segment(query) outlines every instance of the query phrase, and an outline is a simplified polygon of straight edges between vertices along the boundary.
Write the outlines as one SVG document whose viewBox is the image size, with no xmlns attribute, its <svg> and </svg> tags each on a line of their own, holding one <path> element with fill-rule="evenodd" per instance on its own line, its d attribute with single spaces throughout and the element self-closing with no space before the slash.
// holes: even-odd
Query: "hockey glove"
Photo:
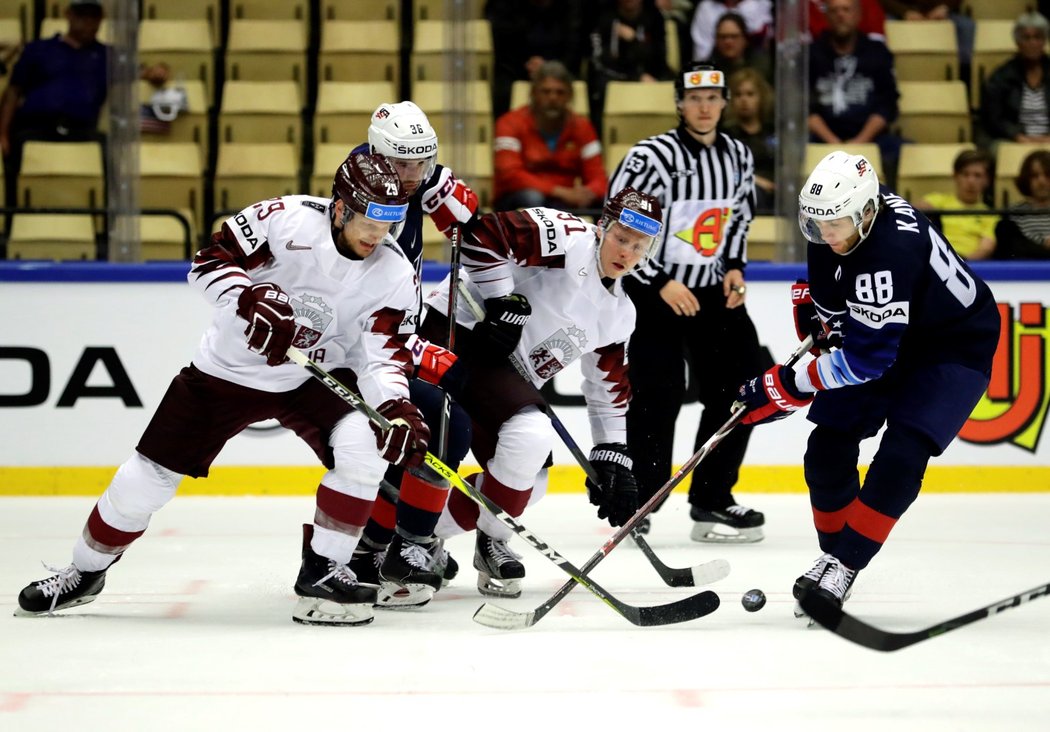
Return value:
<svg viewBox="0 0 1050 732">
<path fill-rule="evenodd" d="M 389 399 L 376 410 L 391 423 L 390 428 L 384 431 L 372 424 L 376 439 L 377 447 L 383 459 L 394 465 L 408 468 L 418 466 L 423 462 L 430 436 L 430 431 L 417 407 L 405 398 Z"/>
<path fill-rule="evenodd" d="M 268 366 L 279 365 L 287 360 L 286 353 L 293 340 L 296 328 L 293 312 L 288 295 L 273 283 L 259 283 L 243 289 L 238 298 L 237 314 L 249 323 L 245 331 L 248 342 L 248 348 L 266 356 Z"/>
<path fill-rule="evenodd" d="M 815 306 L 811 297 L 808 281 L 799 279 L 791 287 L 791 293 L 794 321 L 797 335 L 800 341 L 811 335 L 813 339 L 814 345 L 809 351 L 815 358 L 823 352 L 840 345 L 839 339 L 831 336 L 817 314 Z"/>
<path fill-rule="evenodd" d="M 423 381 L 438 386 L 454 398 L 458 400 L 466 381 L 466 368 L 453 352 L 413 334 L 407 339 L 406 346 L 410 351 L 415 368 L 414 377 Z"/>
<path fill-rule="evenodd" d="M 636 512 L 639 504 L 637 483 L 633 472 L 633 462 L 624 443 L 603 443 L 594 446 L 589 457 L 601 481 L 601 485 L 596 485 L 589 477 L 586 482 L 589 501 L 598 508 L 598 518 L 607 518 L 611 526 L 623 526 Z"/>
<path fill-rule="evenodd" d="M 734 406 L 741 405 L 748 410 L 742 420 L 742 424 L 762 424 L 782 419 L 813 401 L 814 394 L 803 393 L 798 390 L 795 384 L 795 372 L 789 366 L 775 365 L 762 375 L 752 379 L 740 387 L 738 399 Z"/>
<path fill-rule="evenodd" d="M 486 314 L 483 321 L 475 325 L 473 332 L 479 347 L 479 355 L 494 361 L 501 361 L 511 355 L 519 342 L 523 330 L 531 316 L 532 310 L 528 301 L 523 295 L 512 294 L 498 298 L 490 298 L 485 301 Z"/>
</svg>

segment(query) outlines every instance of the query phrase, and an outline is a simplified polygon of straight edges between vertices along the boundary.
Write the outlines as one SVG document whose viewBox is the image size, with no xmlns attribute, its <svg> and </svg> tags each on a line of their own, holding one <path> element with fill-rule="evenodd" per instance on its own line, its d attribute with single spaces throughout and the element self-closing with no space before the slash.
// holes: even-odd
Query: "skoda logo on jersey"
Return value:
<svg viewBox="0 0 1050 732">
<path fill-rule="evenodd" d="M 398 223 L 405 219 L 408 206 L 407 204 L 394 205 L 369 202 L 365 214 L 366 217 L 372 220 L 384 223 Z"/>
<path fill-rule="evenodd" d="M 661 227 L 661 222 L 637 212 L 629 209 L 624 209 L 621 213 L 619 219 L 619 223 L 642 233 L 646 235 L 655 237 L 659 234 Z"/>
</svg>

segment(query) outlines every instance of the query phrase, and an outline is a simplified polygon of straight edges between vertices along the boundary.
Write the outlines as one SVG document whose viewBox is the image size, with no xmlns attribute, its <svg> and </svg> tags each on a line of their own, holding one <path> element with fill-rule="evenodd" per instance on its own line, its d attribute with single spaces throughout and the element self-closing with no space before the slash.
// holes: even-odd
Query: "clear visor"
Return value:
<svg viewBox="0 0 1050 732">
<path fill-rule="evenodd" d="M 414 192 L 416 188 L 432 176 L 436 166 L 436 154 L 425 158 L 410 159 L 404 158 L 388 157 L 388 160 L 394 168 L 400 180 L 407 190 Z"/>
<path fill-rule="evenodd" d="M 799 224 L 801 232 L 808 241 L 819 244 L 836 245 L 843 244 L 858 232 L 858 228 L 852 217 L 847 216 L 829 220 L 819 220 L 810 215 L 800 211 L 799 216 Z"/>
<path fill-rule="evenodd" d="M 660 221 L 634 210 L 625 208 L 621 212 L 617 222 L 629 231 L 621 231 L 619 239 L 629 239 L 632 252 L 644 256 L 650 256 L 655 245 L 656 239 L 660 232 L 662 225 Z"/>
</svg>

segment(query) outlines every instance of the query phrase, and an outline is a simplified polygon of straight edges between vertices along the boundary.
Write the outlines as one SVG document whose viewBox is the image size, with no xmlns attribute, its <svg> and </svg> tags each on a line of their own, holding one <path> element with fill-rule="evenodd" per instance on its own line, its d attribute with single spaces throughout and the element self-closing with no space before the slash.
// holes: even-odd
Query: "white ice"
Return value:
<svg viewBox="0 0 1050 732">
<path fill-rule="evenodd" d="M 806 496 L 741 494 L 739 499 L 767 513 L 767 538 L 761 544 L 726 547 L 691 543 L 684 496 L 676 494 L 655 518 L 651 544 L 667 563 L 679 567 L 723 557 L 733 565 L 730 576 L 712 586 L 723 606 L 710 616 L 677 626 L 637 629 L 580 587 L 534 628 L 516 633 L 485 629 L 470 619 L 483 600 L 474 587 L 472 536 L 457 537 L 448 545 L 462 567 L 460 576 L 427 607 L 414 611 L 381 612 L 370 626 L 355 628 L 305 627 L 290 621 L 302 523 L 314 512 L 309 498 L 177 498 L 156 516 L 148 532 L 109 573 L 105 591 L 96 602 L 51 618 L 12 617 L 20 587 L 47 574 L 38 561 L 64 566 L 93 498 L 0 498 L 0 731 L 369 729 L 400 730 L 729 730 L 1043 730 L 1050 729 L 1050 599 L 1039 600 L 893 654 L 865 650 L 822 630 L 807 630 L 792 617 L 791 583 L 818 555 Z M 859 579 L 848 611 L 889 630 L 918 629 L 1050 581 L 1050 494 L 922 495 L 897 527 L 883 551 Z M 580 566 L 609 535 L 581 494 L 548 496 L 523 517 L 527 526 Z M 619 598 L 633 604 L 665 603 L 699 590 L 666 588 L 637 549 L 624 543 L 595 570 L 594 577 Z M 521 611 L 540 605 L 567 577 L 517 538 L 512 544 L 525 558 L 528 575 L 522 599 L 496 601 Z M 743 610 L 739 596 L 750 588 L 763 588 L 770 602 L 754 615 Z"/>
</svg>

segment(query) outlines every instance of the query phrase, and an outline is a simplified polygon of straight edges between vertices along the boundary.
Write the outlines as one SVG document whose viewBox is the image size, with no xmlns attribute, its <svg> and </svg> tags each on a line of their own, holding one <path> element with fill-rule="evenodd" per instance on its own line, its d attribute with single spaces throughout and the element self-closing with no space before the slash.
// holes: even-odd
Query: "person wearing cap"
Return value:
<svg viewBox="0 0 1050 732">
<path fill-rule="evenodd" d="M 9 84 L 0 101 L 0 150 L 3 154 L 9 206 L 16 204 L 17 174 L 20 169 L 22 145 L 26 140 L 79 141 L 98 139 L 97 127 L 99 114 L 108 92 L 107 46 L 96 40 L 104 12 L 100 0 L 72 0 L 65 11 L 68 27 L 65 33 L 27 43 L 14 67 Z"/>
<path fill-rule="evenodd" d="M 638 310 L 638 326 L 630 342 L 632 404 L 628 417 L 628 444 L 634 454 L 642 502 L 654 494 L 671 476 L 675 423 L 684 399 L 687 367 L 703 408 L 696 436 L 697 449 L 728 419 L 738 383 L 769 366 L 769 357 L 759 345 L 756 330 L 746 310 L 747 233 L 755 207 L 754 161 L 748 146 L 717 130 L 728 100 L 724 72 L 709 65 L 694 64 L 675 77 L 675 102 L 680 121 L 678 127 L 635 144 L 612 175 L 610 192 L 629 185 L 657 197 L 664 209 L 664 227 L 654 257 L 625 280 L 624 286 Z M 754 542 L 762 539 L 763 513 L 738 504 L 732 495 L 751 431 L 750 427 L 733 429 L 692 476 L 689 497 L 693 540 L 705 542 Z"/>
<path fill-rule="evenodd" d="M 796 581 L 792 593 L 797 600 L 810 592 L 839 607 L 850 595 L 856 577 L 880 551 L 897 521 L 918 496 L 929 459 L 941 455 L 960 431 L 988 387 L 993 359 L 1000 336 L 1000 317 L 993 293 L 923 213 L 881 184 L 870 160 L 835 150 L 818 163 L 798 194 L 799 225 L 807 241 L 808 280 L 791 286 L 798 337 L 814 337 L 813 359 L 796 367 L 778 365 L 740 386 L 739 400 L 745 409 L 744 424 L 759 424 L 781 419 L 810 404 L 807 419 L 814 424 L 803 460 L 820 556 Z M 862 482 L 858 475 L 860 442 L 880 434 L 879 444 Z M 806 617 L 800 605 L 796 606 L 795 617 Z"/>
<path fill-rule="evenodd" d="M 635 311 L 621 284 L 627 275 L 647 258 L 663 226 L 659 201 L 627 187 L 608 199 L 597 227 L 567 212 L 541 207 L 482 215 L 464 233 L 461 284 L 455 310 L 457 354 L 465 365 L 466 381 L 460 401 L 474 424 L 471 448 L 483 471 L 468 478 L 509 515 L 518 517 L 545 493 L 551 452 L 558 440 L 538 388 L 578 361 L 593 443 L 590 459 L 600 480 L 587 483 L 588 495 L 599 516 L 618 527 L 637 511 L 638 497 L 626 435 L 625 418 L 630 397 L 625 346 L 635 324 Z M 452 491 L 435 530 L 441 539 L 477 529 L 474 562 L 481 594 L 505 597 L 518 597 L 525 571 L 519 557 L 508 545 L 512 530 L 457 491 Z M 449 277 L 430 294 L 420 336 L 434 339 L 448 332 Z"/>
<path fill-rule="evenodd" d="M 348 566 L 388 463 L 415 467 L 423 461 L 430 435 L 420 412 L 408 399 L 414 333 L 409 315 L 417 305 L 415 270 L 394 242 L 406 217 L 406 195 L 392 166 L 381 156 L 351 154 L 334 173 L 331 198 L 291 195 L 256 202 L 228 219 L 194 259 L 187 280 L 213 307 L 213 317 L 190 364 L 173 379 L 132 455 L 119 469 L 92 511 L 73 549 L 73 562 L 49 578 L 29 584 L 18 597 L 18 615 L 41 615 L 93 601 L 105 585 L 107 571 L 146 530 L 152 515 L 170 501 L 183 477 L 204 478 L 225 443 L 253 423 L 272 418 L 296 433 L 327 468 L 317 488 L 312 522 L 304 525 L 302 564 L 293 589 L 298 598 L 292 619 L 305 624 L 358 625 L 372 621 L 377 589 L 361 584 Z M 294 346 L 359 395 L 392 425 L 382 431 L 286 356 Z M 237 574 L 243 562 L 229 561 Z"/>
</svg>

